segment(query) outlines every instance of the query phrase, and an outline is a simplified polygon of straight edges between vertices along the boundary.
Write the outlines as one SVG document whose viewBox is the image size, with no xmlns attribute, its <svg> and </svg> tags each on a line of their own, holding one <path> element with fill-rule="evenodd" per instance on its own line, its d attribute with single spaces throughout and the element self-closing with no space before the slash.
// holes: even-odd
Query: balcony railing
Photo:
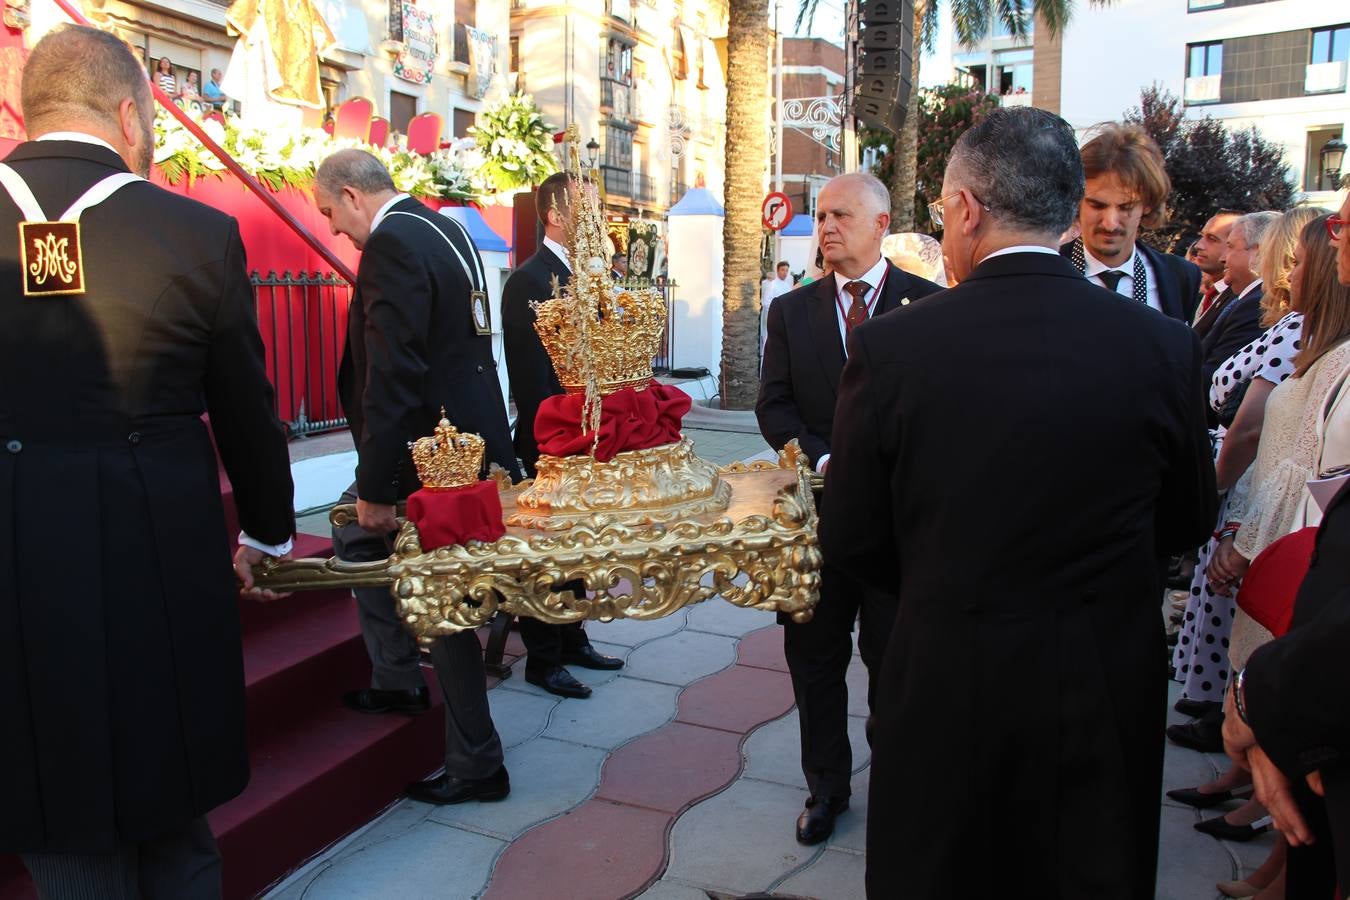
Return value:
<svg viewBox="0 0 1350 900">
<path fill-rule="evenodd" d="M 671 198 L 671 206 L 680 201 L 690 188 L 685 182 L 675 181 L 672 183 Z"/>
<path fill-rule="evenodd" d="M 1345 61 L 1334 61 L 1323 63 L 1307 64 L 1305 76 L 1305 92 L 1310 94 L 1315 93 L 1329 93 L 1345 91 L 1347 83 L 1347 65 Z"/>
<path fill-rule="evenodd" d="M 1186 78 L 1184 86 L 1184 103 L 1189 104 L 1216 103 L 1220 100 L 1221 75 L 1207 75 Z"/>
<path fill-rule="evenodd" d="M 1030 106 L 1032 101 L 1032 94 L 1025 92 L 1021 93 L 1017 93 L 1001 95 L 999 99 L 1001 105 L 1005 107 L 1024 106 Z"/>
<path fill-rule="evenodd" d="M 601 165 L 606 194 L 615 197 L 625 198 L 637 203 L 646 203 L 650 204 L 655 202 L 655 183 L 652 177 L 625 169 L 606 165 Z"/>
<path fill-rule="evenodd" d="M 607 77 L 601 77 L 601 106 L 608 109 L 613 117 L 625 121 L 629 119 L 631 114 L 631 86 L 625 82 Z"/>
</svg>

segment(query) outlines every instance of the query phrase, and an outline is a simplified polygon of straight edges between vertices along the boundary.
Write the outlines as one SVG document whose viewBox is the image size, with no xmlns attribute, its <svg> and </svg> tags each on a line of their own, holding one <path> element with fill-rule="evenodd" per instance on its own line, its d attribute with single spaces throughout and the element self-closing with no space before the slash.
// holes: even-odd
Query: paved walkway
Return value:
<svg viewBox="0 0 1350 900">
<path fill-rule="evenodd" d="M 696 900 L 761 892 L 823 900 L 862 899 L 869 754 L 863 732 L 866 675 L 856 653 L 850 671 L 849 724 L 855 759 L 854 802 L 828 843 L 805 848 L 794 841 L 793 825 L 806 797 L 799 768 L 797 720 L 774 616 L 714 599 L 665 619 L 649 622 L 588 623 L 587 629 L 599 650 L 626 659 L 621 672 L 571 671 L 596 689 L 589 700 L 560 700 L 525 682 L 519 659 L 512 677 L 493 686 L 489 696 L 514 787 L 504 802 L 438 808 L 407 800 L 395 803 L 371 824 L 329 849 L 267 894 L 275 900 L 398 897 L 581 900 L 640 897 L 646 900 Z M 1218 898 L 1214 881 L 1243 876 L 1260 864 L 1273 839 L 1269 834 L 1247 846 L 1220 843 L 1193 830 L 1197 812 L 1167 801 L 1164 805 L 1158 898 L 1181 900 Z M 766 450 L 758 435 L 688 430 L 702 456 L 721 464 Z M 1200 784 L 1226 765 L 1222 758 L 1168 747 L 1165 788 Z M 513 634 L 508 654 L 524 652 Z"/>
</svg>

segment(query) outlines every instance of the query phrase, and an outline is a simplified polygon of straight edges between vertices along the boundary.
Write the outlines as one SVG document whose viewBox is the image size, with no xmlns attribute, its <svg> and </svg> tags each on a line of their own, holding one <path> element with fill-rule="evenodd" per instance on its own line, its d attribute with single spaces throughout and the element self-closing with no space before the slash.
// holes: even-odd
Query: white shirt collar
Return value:
<svg viewBox="0 0 1350 900">
<path fill-rule="evenodd" d="M 833 272 L 836 282 L 837 290 L 842 292 L 845 285 L 854 280 L 860 280 L 866 282 L 871 289 L 876 289 L 880 284 L 882 277 L 886 270 L 887 260 L 882 256 L 877 262 L 857 279 L 850 279 L 837 271 Z"/>
<path fill-rule="evenodd" d="M 1241 299 L 1250 293 L 1262 284 L 1262 279 L 1258 278 L 1249 285 L 1238 294 L 1236 299 Z"/>
<path fill-rule="evenodd" d="M 1213 282 L 1212 286 L 1215 290 L 1217 295 L 1223 293 L 1227 288 L 1227 284 L 1224 279 L 1220 279 Z"/>
<path fill-rule="evenodd" d="M 382 205 L 373 218 L 371 223 L 370 230 L 372 233 L 376 230 L 393 206 L 403 200 L 408 199 L 410 195 L 405 193 L 399 193 Z"/>
<path fill-rule="evenodd" d="M 1084 244 L 1083 250 L 1085 263 L 1085 269 L 1084 276 L 1090 278 L 1096 276 L 1105 271 L 1120 271 L 1132 278 L 1134 274 L 1134 262 L 1137 252 L 1137 247 L 1133 247 L 1130 256 L 1120 264 L 1115 266 L 1108 265 L 1095 257 Z"/>
<path fill-rule="evenodd" d="M 116 149 L 106 141 L 95 136 L 81 132 L 71 131 L 50 132 L 34 139 L 38 141 L 71 141 L 101 146 L 117 154 Z"/>
<path fill-rule="evenodd" d="M 568 257 L 568 253 L 566 248 L 558 242 L 546 236 L 543 240 L 543 244 L 558 257 L 570 273 L 572 270 Z"/>
<path fill-rule="evenodd" d="M 1048 247 L 1040 245 L 1015 245 L 992 252 L 981 259 L 977 264 L 978 265 L 990 259 L 1000 256 L 1008 255 L 1016 253 L 1036 253 L 1052 255 L 1059 255 L 1058 250 Z"/>
</svg>

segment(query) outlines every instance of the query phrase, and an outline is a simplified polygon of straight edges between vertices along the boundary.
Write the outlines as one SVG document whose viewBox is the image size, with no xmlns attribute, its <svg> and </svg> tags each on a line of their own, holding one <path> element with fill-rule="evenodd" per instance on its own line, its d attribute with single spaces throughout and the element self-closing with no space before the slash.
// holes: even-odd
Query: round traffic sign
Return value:
<svg viewBox="0 0 1350 900">
<path fill-rule="evenodd" d="M 781 192 L 771 192 L 765 198 L 762 205 L 762 220 L 765 228 L 774 231 L 778 231 L 784 228 L 792 219 L 792 205 L 788 196 Z"/>
</svg>

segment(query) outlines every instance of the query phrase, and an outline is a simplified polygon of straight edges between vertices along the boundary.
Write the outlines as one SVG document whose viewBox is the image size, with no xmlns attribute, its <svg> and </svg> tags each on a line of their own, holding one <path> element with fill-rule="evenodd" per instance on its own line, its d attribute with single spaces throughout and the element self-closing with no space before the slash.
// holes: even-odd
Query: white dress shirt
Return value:
<svg viewBox="0 0 1350 900">
<path fill-rule="evenodd" d="M 868 309 L 869 320 L 875 313 L 884 276 L 887 271 L 887 260 L 883 257 L 858 278 L 848 278 L 837 271 L 833 273 L 835 292 L 834 296 L 836 320 L 846 357 L 848 328 L 845 315 L 854 298 L 843 289 L 845 285 L 853 281 L 860 280 L 868 284 L 871 288 L 862 298 Z M 823 472 L 831 454 L 826 452 L 815 462 L 816 472 Z"/>
<path fill-rule="evenodd" d="M 1001 256 L 1025 252 L 1038 253 L 1058 256 L 1060 252 L 1056 249 L 1041 245 L 1015 245 L 992 252 L 979 260 L 978 265 L 990 259 Z"/>
<path fill-rule="evenodd" d="M 378 209 L 371 222 L 370 231 L 372 233 L 377 229 L 394 205 L 405 199 L 409 199 L 410 195 L 405 193 L 399 193 L 389 200 Z"/>
<path fill-rule="evenodd" d="M 543 240 L 543 244 L 558 257 L 570 273 L 572 270 L 568 256 L 567 248 L 558 242 L 546 236 Z"/>
<path fill-rule="evenodd" d="M 1117 266 L 1108 265 L 1094 257 L 1085 244 L 1083 248 L 1085 264 L 1085 278 L 1105 288 L 1105 282 L 1099 277 L 1102 272 L 1116 270 L 1124 273 L 1124 277 L 1119 280 L 1114 292 L 1129 298 L 1133 298 L 1133 278 L 1135 257 L 1139 255 L 1145 274 L 1147 303 L 1149 307 L 1160 312 L 1162 311 L 1156 276 L 1147 259 L 1140 256 L 1137 246 L 1133 248 L 1130 257 Z"/>
<path fill-rule="evenodd" d="M 69 131 L 49 132 L 33 140 L 40 141 L 70 141 L 91 144 L 101 146 L 117 154 L 116 149 L 106 141 L 95 136 L 81 132 Z"/>
</svg>

